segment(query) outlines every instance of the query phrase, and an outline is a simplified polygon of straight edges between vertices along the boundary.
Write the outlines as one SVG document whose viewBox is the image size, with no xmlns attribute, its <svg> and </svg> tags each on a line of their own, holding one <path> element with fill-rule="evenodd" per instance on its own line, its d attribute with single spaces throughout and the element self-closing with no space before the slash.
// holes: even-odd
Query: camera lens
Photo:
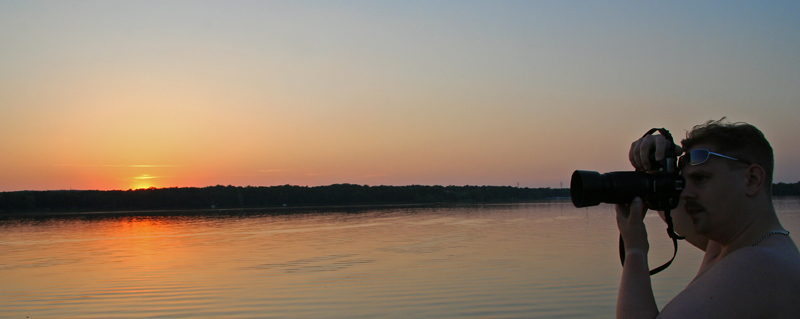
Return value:
<svg viewBox="0 0 800 319">
<path fill-rule="evenodd" d="M 570 190 L 571 198 L 575 207 L 582 207 L 598 205 L 601 202 L 599 192 L 602 188 L 602 182 L 600 177 L 600 173 L 592 171 L 582 171 L 576 170 L 571 176 Z M 586 192 L 588 188 L 590 191 Z"/>
<path fill-rule="evenodd" d="M 576 170 L 571 177 L 571 182 L 570 191 L 573 204 L 577 207 L 583 207 L 599 205 L 601 202 L 608 203 L 628 203 L 638 196 L 644 199 L 648 194 L 648 185 L 652 184 L 653 176 L 645 173 L 632 171 L 628 172 L 612 172 L 601 174 L 597 172 Z"/>
</svg>

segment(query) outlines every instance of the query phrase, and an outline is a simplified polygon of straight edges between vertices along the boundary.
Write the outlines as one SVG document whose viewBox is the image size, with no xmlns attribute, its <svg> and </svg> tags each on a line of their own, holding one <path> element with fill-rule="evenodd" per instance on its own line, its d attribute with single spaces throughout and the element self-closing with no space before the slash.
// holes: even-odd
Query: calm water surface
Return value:
<svg viewBox="0 0 800 319">
<path fill-rule="evenodd" d="M 567 200 L 536 203 L 445 207 L 299 211 L 295 214 L 277 215 L 272 211 L 208 215 L 146 217 L 102 215 L 65 218 L 0 220 L 0 318 L 247 318 L 283 317 L 324 318 L 447 318 L 608 318 L 613 317 L 620 270 L 617 249 L 618 234 L 611 205 L 576 209 Z M 703 254 L 683 242 L 674 265 L 654 278 L 654 287 L 660 308 L 693 278 Z M 651 240 L 651 268 L 668 260 L 672 252 L 671 242 L 665 235 L 663 224 L 655 213 L 646 218 Z M 778 199 L 775 206 L 786 229 L 800 235 L 800 198 Z"/>
</svg>

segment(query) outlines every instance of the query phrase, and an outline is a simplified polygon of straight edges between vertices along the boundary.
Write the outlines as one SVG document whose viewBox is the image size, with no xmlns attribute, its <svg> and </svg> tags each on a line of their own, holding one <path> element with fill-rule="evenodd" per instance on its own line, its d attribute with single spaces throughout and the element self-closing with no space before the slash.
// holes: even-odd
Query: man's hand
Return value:
<svg viewBox="0 0 800 319">
<path fill-rule="evenodd" d="M 646 171 L 652 169 L 652 164 L 649 159 L 649 155 L 652 150 L 655 149 L 655 160 L 660 161 L 664 159 L 667 148 L 671 143 L 662 135 L 648 135 L 632 143 L 629 153 L 629 160 L 636 170 Z M 681 147 L 676 145 L 675 152 L 679 154 L 683 153 Z"/>
<path fill-rule="evenodd" d="M 635 252 L 647 254 L 649 250 L 649 243 L 647 237 L 647 233 L 645 225 L 643 221 L 647 209 L 643 204 L 640 198 L 636 197 L 632 203 L 624 205 L 622 204 L 616 204 L 616 210 L 617 224 L 624 242 L 626 252 L 629 253 Z"/>
<path fill-rule="evenodd" d="M 617 204 L 616 209 L 618 226 L 624 242 L 626 252 L 617 304 L 617 318 L 655 318 L 659 312 L 655 300 L 651 284 L 647 256 L 649 249 L 646 228 L 643 222 L 644 215 L 647 209 L 643 204 L 641 199 L 637 197 L 629 204 L 625 205 Z"/>
</svg>

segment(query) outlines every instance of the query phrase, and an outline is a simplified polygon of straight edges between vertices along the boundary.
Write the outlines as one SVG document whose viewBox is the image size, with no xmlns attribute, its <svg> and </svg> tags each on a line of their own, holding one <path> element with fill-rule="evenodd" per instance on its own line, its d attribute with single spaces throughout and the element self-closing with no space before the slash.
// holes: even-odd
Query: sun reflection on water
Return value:
<svg viewBox="0 0 800 319">
<path fill-rule="evenodd" d="M 121 216 L 62 218 L 43 220 L 0 222 L 0 317 L 52 317 L 67 318 L 144 317 L 152 316 L 213 318 L 276 317 L 547 317 L 581 318 L 613 316 L 620 271 L 617 248 L 618 232 L 610 205 L 575 210 L 568 201 L 505 205 L 478 205 L 457 207 L 363 210 L 355 212 L 306 211 L 296 214 L 277 214 L 273 211 L 216 215 L 155 216 L 151 217 Z M 669 300 L 691 279 L 702 256 L 683 246 L 671 268 L 654 280 L 657 301 Z M 670 241 L 653 240 L 651 245 L 654 261 L 673 253 Z M 800 219 L 785 218 L 788 229 L 799 229 Z M 795 215 L 799 204 L 786 208 Z"/>
</svg>

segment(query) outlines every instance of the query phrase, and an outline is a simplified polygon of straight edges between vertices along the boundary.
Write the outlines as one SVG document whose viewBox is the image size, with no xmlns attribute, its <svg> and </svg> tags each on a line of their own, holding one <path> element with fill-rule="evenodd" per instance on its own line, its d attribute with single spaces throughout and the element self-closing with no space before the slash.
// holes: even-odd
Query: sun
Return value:
<svg viewBox="0 0 800 319">
<path fill-rule="evenodd" d="M 152 187 L 156 187 L 154 180 L 158 177 L 145 174 L 141 175 L 133 178 L 134 183 L 132 189 L 147 189 Z"/>
<path fill-rule="evenodd" d="M 156 187 L 151 183 L 146 183 L 138 182 L 140 183 L 136 183 L 130 188 L 134 190 L 153 188 L 151 187 Z"/>
</svg>

